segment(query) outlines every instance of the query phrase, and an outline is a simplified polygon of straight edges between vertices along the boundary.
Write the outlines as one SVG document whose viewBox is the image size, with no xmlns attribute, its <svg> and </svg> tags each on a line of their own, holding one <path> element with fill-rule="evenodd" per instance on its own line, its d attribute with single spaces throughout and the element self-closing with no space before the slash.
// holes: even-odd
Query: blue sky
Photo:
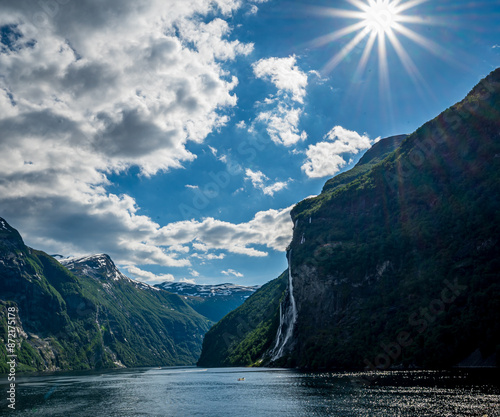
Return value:
<svg viewBox="0 0 500 417">
<path fill-rule="evenodd" d="M 284 252 L 291 236 L 290 208 L 300 200 L 319 193 L 326 179 L 353 166 L 376 139 L 411 132 L 465 96 L 479 80 L 500 65 L 500 1 L 425 1 L 373 2 L 370 8 L 367 0 L 295 1 L 267 0 L 158 0 L 146 1 L 46 0 L 35 5 L 27 0 L 4 0 L 0 6 L 0 215 L 20 231 L 28 245 L 52 254 L 75 256 L 107 252 L 127 275 L 151 283 L 171 280 L 210 283 L 264 284 L 287 268 Z"/>
</svg>

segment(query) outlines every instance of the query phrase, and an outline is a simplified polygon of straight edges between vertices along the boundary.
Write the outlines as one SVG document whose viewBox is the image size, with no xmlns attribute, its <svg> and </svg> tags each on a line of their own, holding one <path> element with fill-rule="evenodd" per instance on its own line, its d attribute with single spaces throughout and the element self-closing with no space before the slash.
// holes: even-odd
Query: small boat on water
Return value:
<svg viewBox="0 0 500 417">
<path fill-rule="evenodd" d="M 245 380 L 244 376 L 243 378 L 238 378 L 238 381 L 245 381 Z"/>
</svg>

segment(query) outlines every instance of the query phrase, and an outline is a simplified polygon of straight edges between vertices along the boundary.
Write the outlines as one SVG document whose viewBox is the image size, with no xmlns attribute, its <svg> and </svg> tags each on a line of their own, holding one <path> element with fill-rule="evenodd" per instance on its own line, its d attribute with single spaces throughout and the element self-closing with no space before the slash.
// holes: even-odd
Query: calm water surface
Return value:
<svg viewBox="0 0 500 417">
<path fill-rule="evenodd" d="M 93 373 L 69 373 L 18 378 L 16 412 L 11 412 L 6 408 L 5 393 L 0 400 L 0 415 L 68 417 L 93 416 L 167 416 L 180 417 L 207 416 L 211 417 L 272 416 L 320 416 L 366 417 L 381 416 L 399 417 L 414 416 L 476 416 L 500 417 L 500 387 L 497 374 L 460 372 L 456 373 L 413 371 L 392 372 L 378 375 L 370 385 L 366 383 L 368 374 L 329 373 L 325 374 L 304 373 L 291 370 L 231 368 L 227 369 L 177 368 L 159 369 L 134 369 Z M 5 377 L 1 376 L 1 392 L 6 392 Z"/>
</svg>

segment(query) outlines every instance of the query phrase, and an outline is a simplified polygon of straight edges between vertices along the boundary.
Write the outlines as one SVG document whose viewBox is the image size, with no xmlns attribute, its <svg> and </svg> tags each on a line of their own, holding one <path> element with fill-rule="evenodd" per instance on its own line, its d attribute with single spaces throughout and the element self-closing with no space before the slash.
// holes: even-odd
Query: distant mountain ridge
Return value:
<svg viewBox="0 0 500 417">
<path fill-rule="evenodd" d="M 223 284 L 209 285 L 200 285 L 188 283 L 174 282 L 166 282 L 164 283 L 155 285 L 155 287 L 177 294 L 183 297 L 188 304 L 199 313 L 214 321 L 218 321 L 231 311 L 238 307 L 249 297 L 261 287 L 259 286 L 244 286 L 227 283 Z"/>
<path fill-rule="evenodd" d="M 260 285 L 252 286 L 246 286 L 236 285 L 231 283 L 217 284 L 212 285 L 208 284 L 200 285 L 202 284 L 195 284 L 180 282 L 165 282 L 160 284 L 156 284 L 155 287 L 163 289 L 167 291 L 175 293 L 179 295 L 196 296 L 205 298 L 212 297 L 219 297 L 237 295 L 245 299 L 248 297 L 261 287 Z"/>
</svg>

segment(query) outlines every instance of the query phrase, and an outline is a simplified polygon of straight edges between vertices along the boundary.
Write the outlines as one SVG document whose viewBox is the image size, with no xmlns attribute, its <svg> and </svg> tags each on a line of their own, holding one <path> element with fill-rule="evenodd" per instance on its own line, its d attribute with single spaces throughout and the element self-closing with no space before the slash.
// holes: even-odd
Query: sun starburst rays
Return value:
<svg viewBox="0 0 500 417">
<path fill-rule="evenodd" d="M 339 65 L 352 50 L 368 35 L 369 31 L 366 28 L 359 33 L 337 54 L 324 66 L 324 71 L 329 72 Z"/>
<path fill-rule="evenodd" d="M 311 42 L 312 47 L 320 47 L 342 38 L 343 37 L 357 31 L 361 29 L 365 29 L 365 25 L 363 21 L 349 26 L 316 39 Z"/>
<path fill-rule="evenodd" d="M 366 42 L 354 75 L 355 79 L 361 79 L 374 50 L 378 56 L 379 79 L 381 91 L 384 91 L 389 88 L 389 81 L 388 44 L 391 46 L 404 68 L 415 84 L 422 86 L 423 79 L 416 65 L 398 38 L 401 35 L 436 55 L 445 56 L 443 48 L 414 31 L 406 27 L 405 24 L 425 24 L 430 21 L 419 16 L 409 15 L 404 13 L 428 1 L 424 0 L 344 0 L 358 10 L 346 10 L 322 8 L 322 14 L 329 17 L 350 19 L 359 21 L 314 40 L 311 44 L 316 47 L 325 45 L 350 35 L 354 37 L 324 65 L 323 72 L 328 73 L 332 71 L 363 42 Z"/>
<path fill-rule="evenodd" d="M 374 46 L 377 39 L 377 34 L 373 32 L 370 35 L 368 40 L 366 44 L 355 74 L 354 78 L 359 79 L 363 73 L 366 68 L 370 56 Z"/>
</svg>

